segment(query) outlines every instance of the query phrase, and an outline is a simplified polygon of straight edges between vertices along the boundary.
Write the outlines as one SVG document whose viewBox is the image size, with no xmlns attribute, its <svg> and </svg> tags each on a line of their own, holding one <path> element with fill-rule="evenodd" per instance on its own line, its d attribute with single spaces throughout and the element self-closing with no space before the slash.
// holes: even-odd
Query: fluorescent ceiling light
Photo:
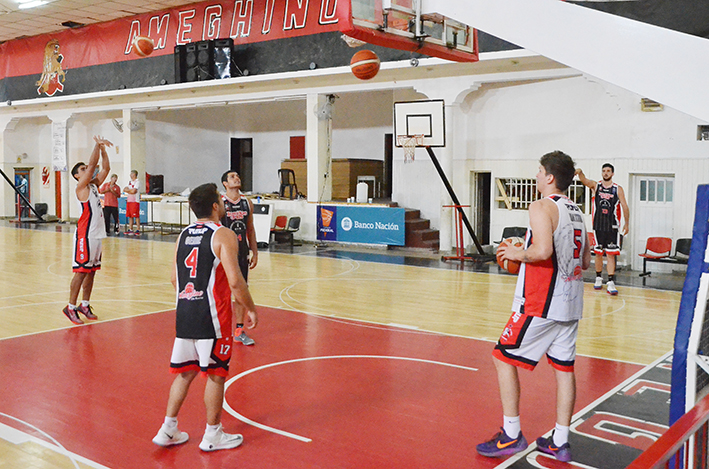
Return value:
<svg viewBox="0 0 709 469">
<path fill-rule="evenodd" d="M 18 9 L 28 9 L 40 6 L 46 4 L 47 2 L 43 0 L 31 0 L 33 1 L 21 0 Z"/>
</svg>

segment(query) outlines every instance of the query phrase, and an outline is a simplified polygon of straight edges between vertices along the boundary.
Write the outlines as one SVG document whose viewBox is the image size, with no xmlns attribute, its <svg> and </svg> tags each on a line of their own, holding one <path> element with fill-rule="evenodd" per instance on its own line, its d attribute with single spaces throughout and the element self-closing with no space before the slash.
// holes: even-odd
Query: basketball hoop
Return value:
<svg viewBox="0 0 709 469">
<path fill-rule="evenodd" d="M 415 157 L 415 150 L 417 146 L 423 146 L 424 140 L 424 134 L 418 134 L 416 135 L 397 135 L 397 141 L 398 145 L 404 148 L 404 155 L 405 153 L 404 163 L 410 163 L 414 161 Z"/>
</svg>

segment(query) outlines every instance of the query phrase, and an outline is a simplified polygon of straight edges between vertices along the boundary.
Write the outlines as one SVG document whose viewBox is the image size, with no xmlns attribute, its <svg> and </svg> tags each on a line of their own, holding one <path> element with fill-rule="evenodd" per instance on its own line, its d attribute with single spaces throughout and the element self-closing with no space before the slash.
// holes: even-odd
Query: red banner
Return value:
<svg viewBox="0 0 709 469">
<path fill-rule="evenodd" d="M 337 14 L 337 0 L 234 0 L 230 1 L 209 1 L 87 26 L 82 28 L 9 41 L 0 45 L 0 78 L 38 74 L 44 74 L 53 67 L 65 70 L 141 58 L 133 53 L 132 39 L 137 36 L 150 36 L 155 42 L 154 56 L 172 54 L 176 45 L 211 39 L 233 38 L 235 44 L 242 44 L 315 34 L 339 30 Z"/>
</svg>

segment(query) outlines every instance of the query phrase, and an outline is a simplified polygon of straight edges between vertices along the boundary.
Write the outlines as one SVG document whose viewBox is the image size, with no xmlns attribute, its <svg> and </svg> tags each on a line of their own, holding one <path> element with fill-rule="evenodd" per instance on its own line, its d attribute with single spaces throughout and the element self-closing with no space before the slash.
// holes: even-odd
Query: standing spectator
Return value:
<svg viewBox="0 0 709 469">
<path fill-rule="evenodd" d="M 130 174 L 130 181 L 123 191 L 127 194 L 126 213 L 129 223 L 129 228 L 126 234 L 140 236 L 140 183 L 138 179 L 138 173 L 136 170 L 132 170 Z M 135 232 L 134 229 L 134 220 L 136 225 Z"/>
<path fill-rule="evenodd" d="M 117 183 L 118 176 L 116 174 L 112 174 L 109 182 L 102 185 L 99 192 L 104 195 L 103 204 L 103 209 L 105 221 L 106 233 L 109 234 L 112 232 L 119 233 L 119 222 L 118 199 L 121 194 L 121 190 Z M 111 227 L 111 217 L 114 221 L 113 230 Z"/>
</svg>

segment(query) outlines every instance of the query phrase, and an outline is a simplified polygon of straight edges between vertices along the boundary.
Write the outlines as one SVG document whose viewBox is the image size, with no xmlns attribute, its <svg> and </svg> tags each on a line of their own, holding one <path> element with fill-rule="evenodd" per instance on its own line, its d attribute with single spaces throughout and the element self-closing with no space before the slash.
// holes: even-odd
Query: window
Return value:
<svg viewBox="0 0 709 469">
<path fill-rule="evenodd" d="M 539 194 L 536 189 L 536 179 L 526 178 L 496 178 L 497 193 L 496 198 L 498 208 L 512 210 L 527 210 L 530 204 L 539 198 Z M 580 181 L 574 180 L 567 190 L 566 195 L 572 200 L 576 202 L 584 213 L 586 213 L 586 202 L 587 198 L 585 186 Z"/>
<path fill-rule="evenodd" d="M 658 203 L 673 202 L 673 194 L 674 178 L 670 177 L 643 177 L 640 181 L 640 189 L 639 197 L 641 202 Z"/>
</svg>

